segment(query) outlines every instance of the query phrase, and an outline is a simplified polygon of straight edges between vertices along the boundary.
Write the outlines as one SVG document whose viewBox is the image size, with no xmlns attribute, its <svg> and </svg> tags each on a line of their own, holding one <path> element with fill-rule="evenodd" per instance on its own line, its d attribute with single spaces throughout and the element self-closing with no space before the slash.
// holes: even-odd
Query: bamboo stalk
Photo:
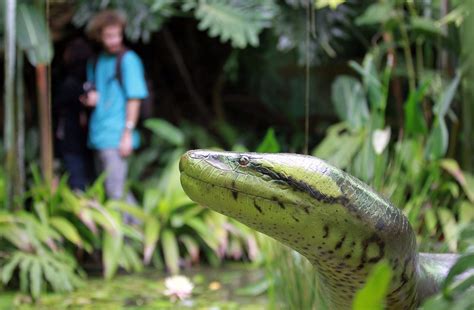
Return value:
<svg viewBox="0 0 474 310">
<path fill-rule="evenodd" d="M 53 170 L 52 132 L 48 93 L 47 72 L 47 68 L 45 64 L 38 64 L 36 67 L 36 78 L 38 99 L 39 111 L 40 143 L 41 141 L 41 164 L 44 180 L 50 185 L 52 184 Z"/>
<path fill-rule="evenodd" d="M 4 125 L 4 146 L 6 155 L 5 160 L 6 179 L 5 186 L 6 190 L 5 201 L 5 208 L 9 210 L 12 206 L 14 195 L 14 187 L 13 187 L 15 176 L 16 161 L 14 142 L 15 144 L 15 117 L 14 112 L 15 100 L 14 96 L 16 47 L 15 43 L 16 33 L 16 0 L 7 0 L 5 6 L 5 24 L 4 49 L 5 53 L 4 64 L 4 74 L 5 78 L 4 85 L 4 102 L 5 106 Z"/>
</svg>

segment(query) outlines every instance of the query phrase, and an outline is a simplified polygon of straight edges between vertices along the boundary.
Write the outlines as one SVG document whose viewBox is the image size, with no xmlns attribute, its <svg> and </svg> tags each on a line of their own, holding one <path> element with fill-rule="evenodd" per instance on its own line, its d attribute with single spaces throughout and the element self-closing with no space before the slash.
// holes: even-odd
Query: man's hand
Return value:
<svg viewBox="0 0 474 310">
<path fill-rule="evenodd" d="M 132 131 L 126 128 L 121 139 L 119 147 L 119 152 L 122 157 L 127 157 L 131 154 L 133 150 L 132 143 Z"/>
<path fill-rule="evenodd" d="M 89 91 L 85 94 L 80 96 L 79 99 L 86 107 L 92 108 L 96 106 L 99 99 L 99 94 L 97 91 L 93 90 Z"/>
</svg>

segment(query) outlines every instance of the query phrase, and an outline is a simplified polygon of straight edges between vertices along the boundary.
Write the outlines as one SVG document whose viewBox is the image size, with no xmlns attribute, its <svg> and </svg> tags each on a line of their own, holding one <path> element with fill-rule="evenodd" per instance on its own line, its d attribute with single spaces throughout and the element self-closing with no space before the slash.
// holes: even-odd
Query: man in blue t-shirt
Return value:
<svg viewBox="0 0 474 310">
<path fill-rule="evenodd" d="M 135 52 L 126 49 L 123 43 L 123 33 L 126 23 L 125 19 L 118 11 L 107 10 L 99 13 L 90 21 L 87 27 L 88 35 L 102 44 L 103 50 L 94 60 L 89 62 L 87 69 L 87 80 L 93 85 L 81 99 L 86 106 L 93 108 L 90 120 L 88 142 L 89 147 L 97 151 L 98 157 L 102 170 L 106 172 L 105 186 L 108 197 L 112 199 L 125 199 L 130 203 L 135 203 L 133 196 L 124 192 L 128 167 L 126 159 L 139 144 L 139 134 L 134 130 L 139 116 L 141 100 L 148 96 L 143 66 L 139 57 Z"/>
</svg>

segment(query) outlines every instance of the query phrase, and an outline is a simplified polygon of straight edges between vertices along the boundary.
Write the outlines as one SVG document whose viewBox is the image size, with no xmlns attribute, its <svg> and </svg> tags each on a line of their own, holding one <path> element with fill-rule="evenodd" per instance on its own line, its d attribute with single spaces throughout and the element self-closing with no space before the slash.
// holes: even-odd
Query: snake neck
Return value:
<svg viewBox="0 0 474 310">
<path fill-rule="evenodd" d="M 331 309 L 350 309 L 356 292 L 363 287 L 373 266 L 381 260 L 388 261 L 393 275 L 387 295 L 387 309 L 414 309 L 427 296 L 438 290 L 446 268 L 451 264 L 451 260 L 440 267 L 439 257 L 418 255 L 415 234 L 408 221 L 401 211 L 392 205 L 359 180 L 317 158 L 291 154 L 269 154 L 199 151 L 187 152 L 180 161 L 181 182 L 185 191 L 191 199 L 218 212 L 231 217 L 287 245 L 305 256 L 317 269 L 322 293 Z"/>
</svg>

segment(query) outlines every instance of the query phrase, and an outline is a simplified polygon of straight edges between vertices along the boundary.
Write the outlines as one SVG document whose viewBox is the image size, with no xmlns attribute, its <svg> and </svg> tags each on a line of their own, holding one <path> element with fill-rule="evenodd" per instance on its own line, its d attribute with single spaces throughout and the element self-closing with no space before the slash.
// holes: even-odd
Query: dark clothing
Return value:
<svg viewBox="0 0 474 310">
<path fill-rule="evenodd" d="M 81 112 L 85 115 L 86 111 L 82 104 L 79 100 L 79 96 L 83 93 L 82 88 L 82 81 L 73 76 L 69 75 L 62 82 L 58 87 L 58 90 L 54 101 L 56 109 L 58 113 L 58 127 L 56 131 L 56 136 L 60 142 L 59 150 L 62 152 L 83 152 L 87 150 L 86 144 L 87 142 L 87 126 L 81 126 Z"/>
<path fill-rule="evenodd" d="M 68 182 L 69 186 L 73 189 L 78 189 L 84 191 L 90 183 L 93 178 L 92 171 L 92 161 L 90 157 L 84 154 L 80 153 L 66 152 L 62 154 L 63 165 L 65 169 L 69 175 Z"/>
<path fill-rule="evenodd" d="M 79 96 L 83 93 L 82 87 L 83 81 L 72 75 L 67 75 L 57 87 L 57 92 L 54 97 L 54 105 L 57 116 L 57 124 L 56 135 L 59 154 L 63 161 L 64 167 L 69 176 L 69 185 L 74 189 L 84 190 L 93 178 L 93 157 L 91 152 L 87 147 L 87 124 L 81 124 L 81 117 L 85 118 L 87 111 L 79 100 Z"/>
</svg>

